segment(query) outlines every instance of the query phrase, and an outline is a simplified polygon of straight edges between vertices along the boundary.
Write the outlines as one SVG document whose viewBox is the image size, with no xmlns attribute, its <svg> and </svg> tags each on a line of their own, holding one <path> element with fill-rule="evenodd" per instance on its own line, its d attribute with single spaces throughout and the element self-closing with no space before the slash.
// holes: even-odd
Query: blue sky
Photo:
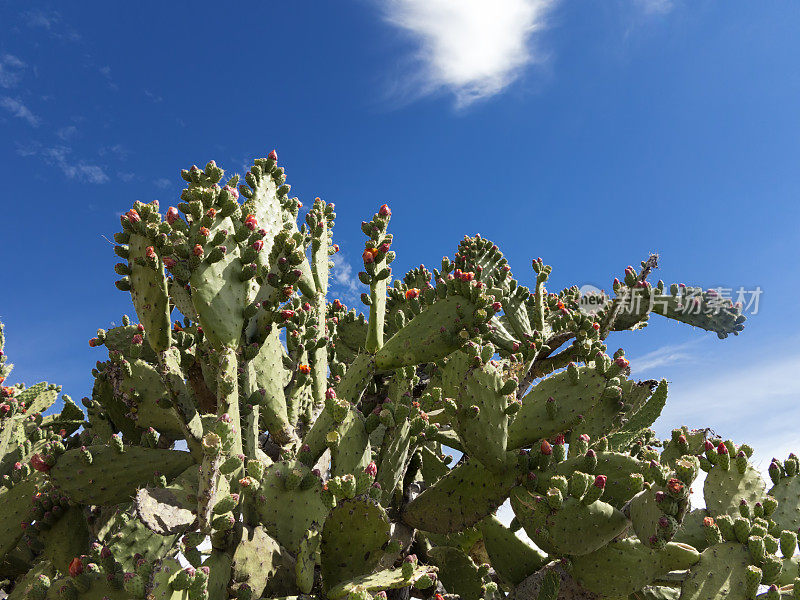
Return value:
<svg viewBox="0 0 800 600">
<path fill-rule="evenodd" d="M 628 0 L 577 2 L 530 0 L 417 0 L 268 3 L 242 2 L 225 14 L 218 3 L 140 3 L 135 7 L 112 3 L 19 3 L 0 0 L 0 155 L 6 176 L 0 216 L 0 317 L 7 325 L 7 353 L 17 366 L 11 380 L 59 382 L 75 399 L 90 394 L 90 368 L 102 355 L 85 341 L 133 310 L 128 297 L 113 287 L 115 258 L 109 240 L 133 200 L 174 204 L 182 185 L 178 170 L 213 159 L 230 172 L 241 172 L 251 160 L 276 148 L 295 192 L 305 202 L 319 196 L 337 204 L 336 238 L 341 247 L 334 290 L 348 301 L 362 291 L 355 277 L 363 238 L 358 225 L 386 201 L 392 207 L 398 272 L 452 254 L 462 234 L 479 232 L 499 243 L 522 282 L 531 282 L 530 258 L 540 256 L 553 267 L 552 288 L 588 283 L 602 287 L 653 251 L 662 253 L 660 278 L 711 287 L 762 289 L 757 314 L 751 315 L 744 335 L 726 340 L 655 318 L 645 332 L 617 335 L 610 344 L 626 347 L 640 377 L 669 377 L 674 389 L 659 431 L 684 422 L 758 445 L 760 460 L 788 452 L 800 414 L 795 376 L 800 366 L 799 335 L 788 318 L 800 291 L 797 272 L 800 177 L 800 6 L 795 2 Z"/>
</svg>

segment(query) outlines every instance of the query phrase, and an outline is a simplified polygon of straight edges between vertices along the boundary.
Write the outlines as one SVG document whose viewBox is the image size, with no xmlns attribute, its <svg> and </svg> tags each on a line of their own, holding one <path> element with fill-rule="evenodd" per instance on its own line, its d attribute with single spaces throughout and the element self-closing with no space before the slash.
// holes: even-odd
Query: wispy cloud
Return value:
<svg viewBox="0 0 800 600">
<path fill-rule="evenodd" d="M 60 128 L 56 131 L 56 136 L 62 140 L 66 141 L 73 137 L 77 134 L 77 127 L 73 125 Z"/>
<path fill-rule="evenodd" d="M 647 14 L 656 15 L 662 15 L 671 11 L 674 6 L 673 0 L 635 0 L 635 5 Z"/>
<path fill-rule="evenodd" d="M 50 10 L 46 11 L 40 10 L 32 10 L 23 14 L 23 18 L 26 24 L 32 28 L 42 29 L 48 32 L 53 38 L 75 42 L 81 39 L 80 35 L 71 27 L 63 22 L 60 13 Z"/>
<path fill-rule="evenodd" d="M 163 98 L 163 97 L 147 89 L 144 90 L 144 95 L 154 103 L 158 103 L 162 102 Z"/>
<path fill-rule="evenodd" d="M 111 146 L 107 146 L 101 147 L 98 153 L 100 156 L 104 156 L 111 155 L 121 160 L 123 160 L 127 157 L 129 153 L 127 148 L 123 145 L 118 143 Z"/>
<path fill-rule="evenodd" d="M 691 360 L 695 357 L 698 350 L 698 346 L 707 342 L 709 338 L 706 336 L 697 336 L 685 343 L 669 345 L 664 346 L 641 356 L 631 358 L 631 368 L 635 375 L 640 376 L 645 372 L 660 367 L 677 365 Z"/>
<path fill-rule="evenodd" d="M 39 117 L 34 114 L 30 109 L 19 100 L 11 97 L 0 97 L 0 106 L 10 112 L 14 117 L 22 119 L 28 122 L 32 127 L 38 127 L 41 121 Z"/>
<path fill-rule="evenodd" d="M 391 0 L 383 4 L 385 20 L 412 36 L 417 45 L 414 68 L 402 73 L 405 83 L 399 85 L 399 93 L 413 98 L 443 91 L 453 92 L 458 106 L 466 106 L 478 100 L 498 94 L 519 77 L 523 67 L 533 62 L 540 61 L 544 58 L 533 46 L 533 36 L 544 29 L 544 20 L 555 0 L 496 0 L 488 4 L 485 0 Z"/>
<path fill-rule="evenodd" d="M 165 178 L 157 178 L 159 179 L 155 179 L 153 183 L 157 187 L 161 189 L 165 189 L 169 188 L 172 183 L 173 182 L 169 179 Z"/>
<path fill-rule="evenodd" d="M 352 268 L 351 264 L 347 262 L 343 254 L 340 252 L 332 256 L 333 268 L 331 272 L 331 278 L 332 284 L 339 287 L 343 293 L 344 300 L 349 303 L 354 302 L 358 297 L 359 283 Z"/>
<path fill-rule="evenodd" d="M 71 157 L 71 148 L 64 146 L 57 146 L 59 147 L 46 148 L 41 151 L 42 156 L 47 160 L 59 168 L 68 178 L 95 184 L 100 184 L 108 182 L 109 178 L 102 168 L 98 165 L 87 163 L 81 159 L 76 160 Z"/>
<path fill-rule="evenodd" d="M 26 66 L 26 64 L 16 56 L 9 54 L 0 55 L 0 87 L 9 89 L 17 86 L 22 76 L 22 73 Z"/>
</svg>

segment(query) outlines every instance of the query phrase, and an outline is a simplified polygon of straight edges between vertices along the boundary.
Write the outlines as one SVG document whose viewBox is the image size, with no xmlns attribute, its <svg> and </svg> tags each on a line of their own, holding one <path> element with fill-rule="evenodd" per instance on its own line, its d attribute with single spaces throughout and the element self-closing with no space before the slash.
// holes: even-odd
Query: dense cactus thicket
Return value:
<svg viewBox="0 0 800 600">
<path fill-rule="evenodd" d="M 726 336 L 743 330 L 742 310 L 711 291 L 648 282 L 655 256 L 614 282 L 614 295 L 586 310 L 577 288 L 547 290 L 550 267 L 534 259 L 531 289 L 519 284 L 499 248 L 480 236 L 466 237 L 437 270 L 420 267 L 393 281 L 391 212 L 385 204 L 364 224 L 363 315 L 328 296 L 335 208 L 318 198 L 306 209 L 290 192 L 274 152 L 228 182 L 214 162 L 181 172 L 186 184 L 179 203 L 161 214 L 157 203 L 137 204 L 122 217 L 122 230 L 116 234 L 118 288 L 130 293 L 139 323 L 127 319 L 90 340 L 100 355 L 85 413 L 65 395 L 62 411 L 44 416 L 60 390 L 46 384 L 3 387 L 0 442 L 3 484 L 0 500 L 0 576 L 11 599 L 176 600 L 306 597 L 333 600 L 432 598 L 452 600 L 657 599 L 703 600 L 791 597 L 798 572 L 797 530 L 800 525 L 800 480 L 797 456 L 770 464 L 771 489 L 749 462 L 752 449 L 701 430 L 674 429 L 671 439 L 659 440 L 650 428 L 667 400 L 667 381 L 633 381 L 623 350 L 607 353 L 608 337 L 617 331 L 643 328 L 652 313 Z M 701 469 L 707 472 L 703 489 L 706 507 L 691 509 L 689 489 Z M 495 514 L 507 500 L 515 516 L 508 525 Z"/>
</svg>

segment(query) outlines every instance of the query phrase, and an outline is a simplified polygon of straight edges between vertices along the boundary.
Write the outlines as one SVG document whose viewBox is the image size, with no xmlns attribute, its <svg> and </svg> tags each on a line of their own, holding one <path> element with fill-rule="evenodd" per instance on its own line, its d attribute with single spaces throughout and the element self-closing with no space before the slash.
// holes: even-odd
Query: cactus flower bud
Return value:
<svg viewBox="0 0 800 600">
<path fill-rule="evenodd" d="M 155 259 L 156 258 L 156 254 L 155 250 L 153 246 L 148 246 L 145 251 L 145 253 L 146 257 L 150 259 Z"/>
<path fill-rule="evenodd" d="M 210 230 L 206 227 L 200 227 L 199 231 L 199 235 L 203 237 L 208 237 L 210 234 Z"/>
<path fill-rule="evenodd" d="M 173 258 L 169 256 L 167 256 L 163 258 L 163 262 L 166 268 L 170 269 L 176 265 L 177 261 Z"/>
<path fill-rule="evenodd" d="M 256 252 L 260 252 L 263 249 L 264 243 L 262 240 L 255 240 L 257 241 L 253 242 L 252 247 Z"/>
<path fill-rule="evenodd" d="M 267 158 L 273 161 L 277 161 L 277 155 L 276 150 L 273 149 L 270 153 L 269 153 Z"/>
<path fill-rule="evenodd" d="M 82 573 L 84 569 L 82 561 L 79 557 L 74 557 L 71 561 L 68 566 L 68 571 L 71 577 L 76 577 Z"/>
<path fill-rule="evenodd" d="M 392 214 L 390 209 L 387 204 L 383 204 L 380 208 L 378 214 L 382 217 L 388 217 Z"/>
<path fill-rule="evenodd" d="M 198 257 L 202 257 L 204 253 L 203 247 L 199 244 L 196 244 L 193 249 L 193 254 Z"/>
<path fill-rule="evenodd" d="M 31 457 L 30 462 L 31 467 L 37 471 L 42 472 L 48 472 L 51 468 L 38 452 Z"/>
<path fill-rule="evenodd" d="M 371 461 L 367 466 L 365 469 L 365 473 L 373 477 L 377 476 L 377 466 L 375 462 Z"/>
<path fill-rule="evenodd" d="M 416 288 L 412 288 L 408 290 L 407 290 L 405 294 L 406 299 L 410 299 L 417 298 L 419 295 L 419 290 Z"/>
<path fill-rule="evenodd" d="M 309 365 L 305 364 L 302 364 L 298 365 L 298 371 L 303 374 L 309 374 L 311 369 Z"/>
<path fill-rule="evenodd" d="M 607 480 L 607 476 L 603 475 L 598 475 L 595 479 L 593 485 L 598 488 L 603 489 L 605 488 Z"/>
<path fill-rule="evenodd" d="M 540 449 L 542 454 L 546 456 L 550 456 L 552 453 L 552 447 L 550 443 L 546 440 L 541 441 Z"/>
<path fill-rule="evenodd" d="M 167 222 L 171 225 L 175 223 L 179 218 L 179 213 L 177 208 L 170 206 L 166 213 L 166 218 Z"/>
<path fill-rule="evenodd" d="M 254 231 L 258 228 L 258 224 L 257 220 L 255 216 L 251 214 L 252 215 L 248 215 L 245 221 L 245 225 L 250 231 Z"/>
<path fill-rule="evenodd" d="M 131 343 L 135 345 L 141 345 L 143 342 L 143 337 L 139 334 L 134 334 L 131 339 Z"/>
<path fill-rule="evenodd" d="M 125 215 L 128 221 L 132 223 L 137 223 L 141 221 L 141 218 L 138 212 L 134 209 L 130 209 Z"/>
<path fill-rule="evenodd" d="M 499 302 L 495 302 L 491 304 L 492 309 L 496 312 L 499 312 L 502 308 L 502 304 Z"/>
</svg>

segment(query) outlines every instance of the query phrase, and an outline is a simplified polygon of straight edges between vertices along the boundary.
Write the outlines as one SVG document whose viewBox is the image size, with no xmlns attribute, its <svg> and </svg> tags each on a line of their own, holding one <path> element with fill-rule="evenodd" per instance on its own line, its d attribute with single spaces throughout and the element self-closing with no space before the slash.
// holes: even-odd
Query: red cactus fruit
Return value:
<svg viewBox="0 0 800 600">
<path fill-rule="evenodd" d="M 305 374 L 309 374 L 311 369 L 309 365 L 305 364 L 301 364 L 299 365 L 298 366 L 298 371 L 301 373 Z"/>
<path fill-rule="evenodd" d="M 202 257 L 204 253 L 203 247 L 199 244 L 198 244 L 194 246 L 193 250 L 193 254 L 198 257 Z"/>
<path fill-rule="evenodd" d="M 145 254 L 148 259 L 154 259 L 156 258 L 156 254 L 155 250 L 153 246 L 148 246 L 145 251 Z"/>
<path fill-rule="evenodd" d="M 380 208 L 378 214 L 382 217 L 388 217 L 392 214 L 390 209 L 387 204 L 383 204 Z"/>
<path fill-rule="evenodd" d="M 419 289 L 415 288 L 410 288 L 412 289 L 407 290 L 405 294 L 406 299 L 410 299 L 417 298 L 419 295 Z"/>
<path fill-rule="evenodd" d="M 252 247 L 256 252 L 260 252 L 263 249 L 264 243 L 262 240 L 255 240 L 257 241 L 253 242 Z"/>
<path fill-rule="evenodd" d="M 373 477 L 377 475 L 377 467 L 375 462 L 371 461 L 367 466 L 365 469 L 365 473 Z"/>
<path fill-rule="evenodd" d="M 141 218 L 138 212 L 134 209 L 130 209 L 125 215 L 128 221 L 132 223 L 137 223 L 141 221 Z"/>
<path fill-rule="evenodd" d="M 30 462 L 31 467 L 37 471 L 42 472 L 48 472 L 51 467 L 45 461 L 40 454 L 36 453 L 31 457 Z"/>
<path fill-rule="evenodd" d="M 178 208 L 170 206 L 166 213 L 166 218 L 167 222 L 171 225 L 175 223 L 179 218 L 179 213 Z"/>
<path fill-rule="evenodd" d="M 598 475 L 595 480 L 593 485 L 601 489 L 604 489 L 606 485 L 607 480 L 607 476 L 603 475 Z"/>
<path fill-rule="evenodd" d="M 552 454 L 552 447 L 550 443 L 546 440 L 541 441 L 540 449 L 542 454 L 548 456 Z"/>
</svg>

